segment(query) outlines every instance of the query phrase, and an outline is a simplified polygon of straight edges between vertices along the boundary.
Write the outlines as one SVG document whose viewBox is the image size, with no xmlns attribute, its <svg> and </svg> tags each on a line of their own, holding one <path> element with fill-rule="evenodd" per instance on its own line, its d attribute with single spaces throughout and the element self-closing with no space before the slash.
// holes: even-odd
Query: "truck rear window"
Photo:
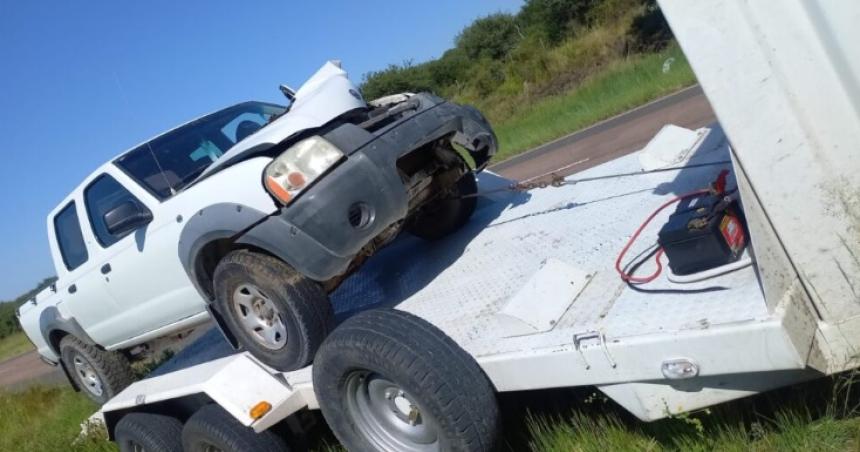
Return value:
<svg viewBox="0 0 860 452">
<path fill-rule="evenodd" d="M 59 249 L 65 265 L 70 272 L 88 260 L 88 252 L 83 237 L 74 201 L 65 206 L 54 218 L 54 228 Z"/>
</svg>

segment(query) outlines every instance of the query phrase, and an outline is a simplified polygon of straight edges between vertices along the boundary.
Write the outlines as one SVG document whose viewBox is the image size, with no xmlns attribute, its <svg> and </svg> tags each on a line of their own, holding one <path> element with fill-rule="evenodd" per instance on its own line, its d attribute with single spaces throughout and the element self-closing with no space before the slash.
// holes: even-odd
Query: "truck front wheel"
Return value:
<svg viewBox="0 0 860 452">
<path fill-rule="evenodd" d="M 295 370 L 309 365 L 322 342 L 333 327 L 333 310 L 327 295 L 319 284 L 302 276 L 283 262 L 271 256 L 244 250 L 230 252 L 218 265 L 214 275 L 216 299 L 216 307 L 230 330 L 242 346 L 265 364 L 282 371 Z"/>
<path fill-rule="evenodd" d="M 69 373 L 83 393 L 100 405 L 106 402 L 134 381 L 134 377 L 128 360 L 121 353 L 103 350 L 94 345 L 86 343 L 71 335 L 66 335 L 60 342 L 59 346 L 63 363 Z"/>
</svg>

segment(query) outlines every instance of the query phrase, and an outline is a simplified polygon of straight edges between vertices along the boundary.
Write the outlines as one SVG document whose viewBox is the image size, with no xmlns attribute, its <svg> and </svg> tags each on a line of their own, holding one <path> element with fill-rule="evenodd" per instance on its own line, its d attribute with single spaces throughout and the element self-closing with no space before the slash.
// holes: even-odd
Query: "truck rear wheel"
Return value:
<svg viewBox="0 0 860 452">
<path fill-rule="evenodd" d="M 426 240 L 438 240 L 456 231 L 468 222 L 476 208 L 477 200 L 476 196 L 470 196 L 465 198 L 461 196 L 476 195 L 478 189 L 474 173 L 467 171 L 457 182 L 448 196 L 429 203 L 421 209 L 407 221 L 405 228 L 411 234 Z"/>
<path fill-rule="evenodd" d="M 145 413 L 130 413 L 125 416 L 117 423 L 115 431 L 115 440 L 121 452 L 137 452 L 141 451 L 152 452 L 183 452 L 181 439 L 182 431 L 182 425 L 179 420 L 168 416 Z"/>
<path fill-rule="evenodd" d="M 295 370 L 309 365 L 322 342 L 333 327 L 333 310 L 327 295 L 319 284 L 304 277 L 275 257 L 243 250 L 237 250 L 227 255 L 218 265 L 214 275 L 216 299 L 216 306 L 240 344 L 262 362 L 281 371 Z"/>
<path fill-rule="evenodd" d="M 257 433 L 252 429 L 241 424 L 220 406 L 212 404 L 203 407 L 190 417 L 181 433 L 183 451 L 188 452 L 208 452 L 212 451 L 249 452 L 289 452 L 289 448 L 281 437 L 270 431 Z"/>
<path fill-rule="evenodd" d="M 60 342 L 59 346 L 63 362 L 69 373 L 83 393 L 100 405 L 106 402 L 133 382 L 134 378 L 129 362 L 125 356 L 118 352 L 103 350 L 94 345 L 86 343 L 71 335 L 66 335 Z"/>
<path fill-rule="evenodd" d="M 442 332 L 427 322 L 410 314 L 395 310 L 372 310 L 355 315 L 335 330 L 321 347 L 313 367 L 314 390 L 324 416 L 338 438 L 348 450 L 377 451 L 489 451 L 494 449 L 498 437 L 500 416 L 493 387 L 473 358 Z"/>
</svg>

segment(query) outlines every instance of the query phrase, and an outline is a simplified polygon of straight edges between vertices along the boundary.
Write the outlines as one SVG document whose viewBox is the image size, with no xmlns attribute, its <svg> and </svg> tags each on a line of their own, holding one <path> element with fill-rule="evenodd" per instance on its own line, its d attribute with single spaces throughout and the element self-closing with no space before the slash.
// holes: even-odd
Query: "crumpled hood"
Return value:
<svg viewBox="0 0 860 452">
<path fill-rule="evenodd" d="M 339 63 L 328 61 L 296 91 L 294 100 L 288 112 L 270 124 L 233 146 L 211 165 L 198 177 L 198 181 L 225 167 L 243 160 L 248 156 L 265 150 L 304 130 L 322 126 L 339 116 L 354 109 L 366 107 L 366 103 L 362 99 L 356 86 L 347 77 L 347 73 L 341 69 Z"/>
</svg>

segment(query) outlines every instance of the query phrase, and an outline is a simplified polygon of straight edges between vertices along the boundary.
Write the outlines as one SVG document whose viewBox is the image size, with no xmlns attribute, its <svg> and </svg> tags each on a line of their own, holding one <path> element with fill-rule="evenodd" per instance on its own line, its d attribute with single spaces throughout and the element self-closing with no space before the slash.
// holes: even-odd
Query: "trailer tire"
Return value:
<svg viewBox="0 0 860 452">
<path fill-rule="evenodd" d="M 190 417 L 181 433 L 183 451 L 188 452 L 204 452 L 212 449 L 233 452 L 289 452 L 289 448 L 283 438 L 268 430 L 258 433 L 249 427 L 244 426 L 218 405 L 212 404 L 203 407 Z"/>
<path fill-rule="evenodd" d="M 238 250 L 230 253 L 221 260 L 214 273 L 216 301 L 215 306 L 230 330 L 242 346 L 262 362 L 278 370 L 287 371 L 299 369 L 310 364 L 317 350 L 334 325 L 333 309 L 326 293 L 319 284 L 301 275 L 281 260 L 265 254 L 242 250 Z M 256 311 L 248 307 L 249 303 L 260 308 Z"/>
<path fill-rule="evenodd" d="M 133 382 L 134 378 L 129 361 L 124 355 L 118 352 L 104 350 L 93 344 L 86 343 L 71 335 L 66 335 L 61 340 L 59 346 L 61 357 L 64 365 L 82 392 L 101 406 Z"/>
<path fill-rule="evenodd" d="M 437 200 L 430 203 L 421 209 L 406 222 L 405 229 L 411 234 L 425 240 L 438 240 L 456 231 L 468 222 L 476 208 L 477 198 L 473 196 L 464 198 L 460 196 L 472 195 L 476 194 L 478 189 L 474 173 L 470 171 L 463 175 L 457 182 L 450 197 Z"/>
<path fill-rule="evenodd" d="M 474 359 L 441 331 L 422 319 L 401 311 L 385 309 L 366 311 L 347 320 L 328 337 L 317 355 L 313 369 L 313 378 L 315 393 L 325 419 L 343 445 L 349 450 L 374 451 L 402 450 L 487 451 L 494 450 L 500 429 L 500 415 L 493 387 Z"/>
<path fill-rule="evenodd" d="M 144 450 L 148 452 L 182 452 L 183 448 L 181 440 L 182 430 L 182 424 L 178 419 L 163 415 L 144 413 L 131 413 L 124 416 L 117 424 L 115 430 L 115 441 L 119 447 L 120 452 L 134 452 L 138 450 Z"/>
</svg>

